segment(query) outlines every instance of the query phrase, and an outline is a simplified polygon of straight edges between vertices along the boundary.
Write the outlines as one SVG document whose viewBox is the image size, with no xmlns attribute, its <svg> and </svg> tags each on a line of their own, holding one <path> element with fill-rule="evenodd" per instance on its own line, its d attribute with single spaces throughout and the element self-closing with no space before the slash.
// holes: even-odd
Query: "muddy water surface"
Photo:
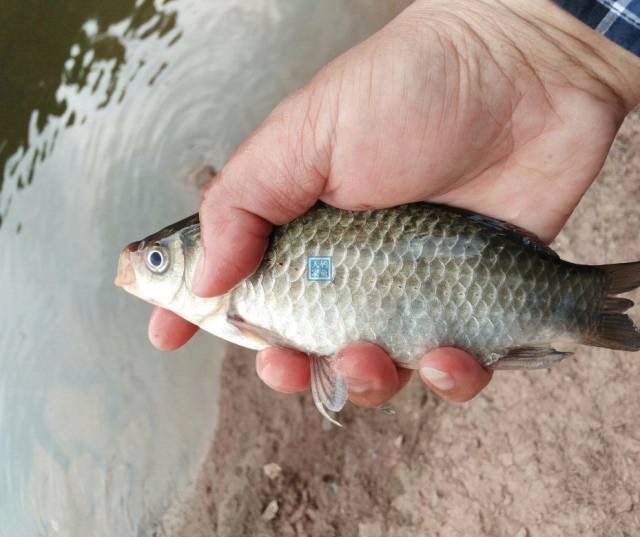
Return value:
<svg viewBox="0 0 640 537">
<path fill-rule="evenodd" d="M 206 164 L 219 169 L 230 152 L 285 94 L 303 84 L 319 66 L 384 23 L 392 14 L 391 3 L 360 1 L 217 0 L 28 2 L 5 0 L 0 28 L 0 257 L 0 537 L 49 536 L 151 535 L 162 514 L 177 501 L 196 473 L 215 431 L 221 345 L 212 337 L 199 336 L 184 349 L 170 355 L 155 351 L 146 341 L 147 306 L 112 286 L 117 254 L 122 245 L 194 211 L 199 197 L 195 173 Z"/>
</svg>

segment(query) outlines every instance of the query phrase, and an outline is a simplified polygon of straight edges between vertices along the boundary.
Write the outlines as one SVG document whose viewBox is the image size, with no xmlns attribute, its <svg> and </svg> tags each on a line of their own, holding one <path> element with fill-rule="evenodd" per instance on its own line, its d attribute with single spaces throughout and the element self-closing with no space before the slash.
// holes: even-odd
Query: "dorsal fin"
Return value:
<svg viewBox="0 0 640 537">
<path fill-rule="evenodd" d="M 436 205 L 443 209 L 459 214 L 470 221 L 486 227 L 512 241 L 519 243 L 541 255 L 547 256 L 555 259 L 559 259 L 558 254 L 540 239 L 537 235 L 518 226 L 495 218 L 473 212 L 465 209 L 441 205 Z"/>
</svg>

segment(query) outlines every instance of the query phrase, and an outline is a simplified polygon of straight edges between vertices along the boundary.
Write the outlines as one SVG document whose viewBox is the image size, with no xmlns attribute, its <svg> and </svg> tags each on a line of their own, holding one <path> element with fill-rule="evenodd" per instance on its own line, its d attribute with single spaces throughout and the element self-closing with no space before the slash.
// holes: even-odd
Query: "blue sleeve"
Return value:
<svg viewBox="0 0 640 537">
<path fill-rule="evenodd" d="M 619 45 L 640 57 L 640 0 L 553 0 L 559 5 L 589 26 Z"/>
</svg>

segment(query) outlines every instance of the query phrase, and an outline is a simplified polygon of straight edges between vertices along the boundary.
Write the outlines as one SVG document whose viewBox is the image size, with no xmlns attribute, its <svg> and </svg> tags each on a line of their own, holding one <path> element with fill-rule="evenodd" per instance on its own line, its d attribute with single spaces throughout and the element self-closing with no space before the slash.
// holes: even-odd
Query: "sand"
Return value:
<svg viewBox="0 0 640 537">
<path fill-rule="evenodd" d="M 219 429 L 192 494 L 168 517 L 158 535 L 207 536 L 358 536 L 363 537 L 466 536 L 548 537 L 573 535 L 618 537 L 640 535 L 640 356 L 585 347 L 552 371 L 499 372 L 485 392 L 467 405 L 444 403 L 415 380 L 394 401 L 396 416 L 349 406 L 343 415 L 344 430 L 326 425 L 315 409 L 309 394 L 285 396 L 272 392 L 255 377 L 253 353 L 229 346 L 223 367 Z M 599 180 L 583 200 L 554 245 L 566 259 L 581 262 L 616 262 L 640 259 L 640 114 L 634 114 L 623 126 Z"/>
</svg>

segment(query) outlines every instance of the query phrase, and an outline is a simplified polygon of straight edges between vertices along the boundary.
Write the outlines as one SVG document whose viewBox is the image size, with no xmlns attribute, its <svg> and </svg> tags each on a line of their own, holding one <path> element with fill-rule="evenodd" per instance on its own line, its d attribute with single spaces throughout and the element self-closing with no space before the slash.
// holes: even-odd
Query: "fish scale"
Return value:
<svg viewBox="0 0 640 537">
<path fill-rule="evenodd" d="M 598 286 L 600 275 L 549 256 L 542 256 L 510 237 L 497 237 L 479 223 L 465 222 L 464 215 L 424 203 L 386 211 L 348 212 L 321 205 L 303 217 L 276 230 L 263 263 L 255 274 L 235 288 L 232 294 L 232 307 L 245 321 L 280 335 L 303 351 L 330 356 L 351 340 L 370 339 L 370 331 L 375 332 L 373 342 L 382 346 L 402 364 L 412 367 L 426 350 L 445 344 L 473 350 L 482 363 L 488 364 L 508 348 L 576 337 L 587 321 L 589 306 L 595 311 L 598 305 L 594 289 Z M 333 282 L 308 281 L 301 277 L 309 255 L 331 256 L 335 277 Z M 561 294 L 577 306 L 558 321 L 552 314 Z M 572 286 L 561 285 L 566 274 Z M 559 263 L 565 268 L 561 274 L 557 270 Z"/>
<path fill-rule="evenodd" d="M 366 341 L 382 346 L 397 363 L 415 369 L 424 353 L 439 346 L 455 346 L 469 351 L 485 366 L 513 369 L 550 367 L 568 355 L 550 347 L 557 340 L 630 351 L 640 350 L 640 333 L 625 312 L 633 302 L 613 296 L 640 286 L 640 262 L 595 266 L 570 264 L 529 233 L 510 224 L 463 210 L 423 202 L 386 209 L 362 212 L 341 210 L 320 204 L 287 225 L 274 228 L 263 261 L 255 272 L 223 296 L 205 299 L 197 297 L 191 291 L 192 274 L 202 257 L 199 220 L 197 214 L 125 248 L 121 254 L 117 283 L 135 295 L 166 308 L 220 337 L 258 350 L 274 344 L 303 351 L 312 356 L 311 378 L 314 401 L 323 415 L 333 420 L 328 412 L 340 410 L 347 400 L 346 382 L 328 360 L 351 342 Z M 314 281 L 306 271 L 310 255 L 330 258 L 333 277 L 328 281 Z M 150 253 L 162 262 L 160 268 L 152 267 Z"/>
</svg>

